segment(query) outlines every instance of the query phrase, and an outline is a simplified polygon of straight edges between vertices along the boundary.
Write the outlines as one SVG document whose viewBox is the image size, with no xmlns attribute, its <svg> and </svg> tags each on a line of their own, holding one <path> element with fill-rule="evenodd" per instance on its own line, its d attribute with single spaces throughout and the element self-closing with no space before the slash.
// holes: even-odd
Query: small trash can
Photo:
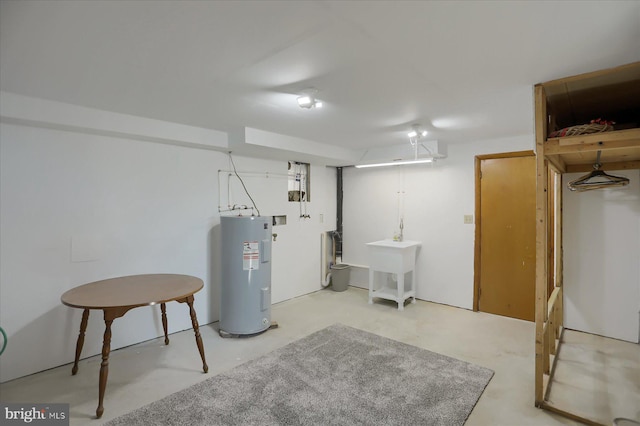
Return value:
<svg viewBox="0 0 640 426">
<path fill-rule="evenodd" d="M 331 266 L 331 281 L 332 289 L 339 292 L 347 290 L 349 282 L 350 276 L 350 265 L 344 264 L 336 264 Z"/>
</svg>

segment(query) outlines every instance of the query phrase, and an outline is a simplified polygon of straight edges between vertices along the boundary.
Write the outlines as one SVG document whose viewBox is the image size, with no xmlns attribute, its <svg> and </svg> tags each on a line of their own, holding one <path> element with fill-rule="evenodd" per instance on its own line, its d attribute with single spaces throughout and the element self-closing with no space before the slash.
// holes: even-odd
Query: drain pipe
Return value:
<svg viewBox="0 0 640 426">
<path fill-rule="evenodd" d="M 332 252 L 332 258 L 329 262 L 329 266 L 328 271 L 325 278 L 321 283 L 322 287 L 324 288 L 328 287 L 331 283 L 332 272 L 331 271 L 333 267 L 337 264 L 336 255 L 336 238 L 338 233 L 335 231 L 330 231 L 331 238 L 332 244 L 331 242 Z M 323 246 L 322 248 L 323 252 L 326 251 L 326 244 L 324 238 L 326 237 L 326 233 L 322 235 L 323 239 Z"/>
<path fill-rule="evenodd" d="M 343 174 L 342 176 L 343 168 L 341 167 L 336 167 L 336 175 L 337 179 L 336 194 L 337 200 L 336 204 L 337 208 L 336 215 L 336 230 L 330 233 L 332 244 L 332 261 L 330 262 L 329 269 L 321 283 L 322 287 L 325 288 L 331 284 L 331 267 L 337 263 L 337 257 L 339 256 L 342 262 L 342 236 L 343 228 L 342 224 L 343 220 Z M 323 242 L 327 235 L 323 234 Z M 325 247 L 323 243 L 323 254 L 326 246 Z M 323 264 L 323 272 L 325 266 Z"/>
<path fill-rule="evenodd" d="M 337 181 L 336 196 L 337 194 L 336 231 L 337 235 L 334 235 L 335 246 L 335 256 L 339 256 L 342 262 L 343 223 L 343 167 L 336 167 L 337 177 Z"/>
</svg>

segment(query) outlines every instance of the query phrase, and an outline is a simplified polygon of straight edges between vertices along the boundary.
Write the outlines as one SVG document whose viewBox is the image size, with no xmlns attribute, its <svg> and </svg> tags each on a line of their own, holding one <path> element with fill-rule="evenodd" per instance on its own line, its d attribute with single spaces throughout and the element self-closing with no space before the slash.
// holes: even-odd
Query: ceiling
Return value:
<svg viewBox="0 0 640 426">
<path fill-rule="evenodd" d="M 429 133 L 428 138 L 451 144 L 473 142 L 533 133 L 533 84 L 640 60 L 640 1 L 568 1 L 564 2 L 516 1 L 120 1 L 24 1 L 2 0 L 0 8 L 0 87 L 3 91 L 139 116 L 230 132 L 245 126 L 339 147 L 361 150 L 405 143 L 411 124 L 420 123 Z M 297 106 L 296 96 L 307 88 L 317 88 L 323 109 L 302 109 Z"/>
</svg>

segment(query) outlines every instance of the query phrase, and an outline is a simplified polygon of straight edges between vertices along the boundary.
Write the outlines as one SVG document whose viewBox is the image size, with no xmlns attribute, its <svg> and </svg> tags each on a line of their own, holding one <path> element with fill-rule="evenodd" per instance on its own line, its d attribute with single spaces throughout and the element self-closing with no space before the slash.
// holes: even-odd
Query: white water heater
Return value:
<svg viewBox="0 0 640 426">
<path fill-rule="evenodd" d="M 271 262 L 272 232 L 271 228 L 272 216 L 221 216 L 221 266 L 222 270 L 220 320 L 220 332 L 235 335 L 255 334 L 268 329 L 271 325 Z"/>
</svg>

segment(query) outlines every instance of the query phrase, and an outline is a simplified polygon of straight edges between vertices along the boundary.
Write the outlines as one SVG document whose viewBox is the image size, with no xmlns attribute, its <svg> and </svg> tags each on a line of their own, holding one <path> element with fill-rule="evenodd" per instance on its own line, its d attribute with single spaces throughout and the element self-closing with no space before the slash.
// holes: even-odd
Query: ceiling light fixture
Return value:
<svg viewBox="0 0 640 426">
<path fill-rule="evenodd" d="M 317 93 L 317 89 L 308 89 L 301 94 L 297 99 L 299 107 L 307 109 L 316 108 L 322 108 L 323 104 L 320 100 L 316 99 L 315 96 Z"/>
<path fill-rule="evenodd" d="M 412 130 L 407 134 L 411 142 L 414 139 L 418 139 L 427 135 L 427 131 L 422 129 L 421 129 L 419 125 L 416 125 L 412 126 Z M 413 141 L 412 144 L 413 146 Z"/>
</svg>

